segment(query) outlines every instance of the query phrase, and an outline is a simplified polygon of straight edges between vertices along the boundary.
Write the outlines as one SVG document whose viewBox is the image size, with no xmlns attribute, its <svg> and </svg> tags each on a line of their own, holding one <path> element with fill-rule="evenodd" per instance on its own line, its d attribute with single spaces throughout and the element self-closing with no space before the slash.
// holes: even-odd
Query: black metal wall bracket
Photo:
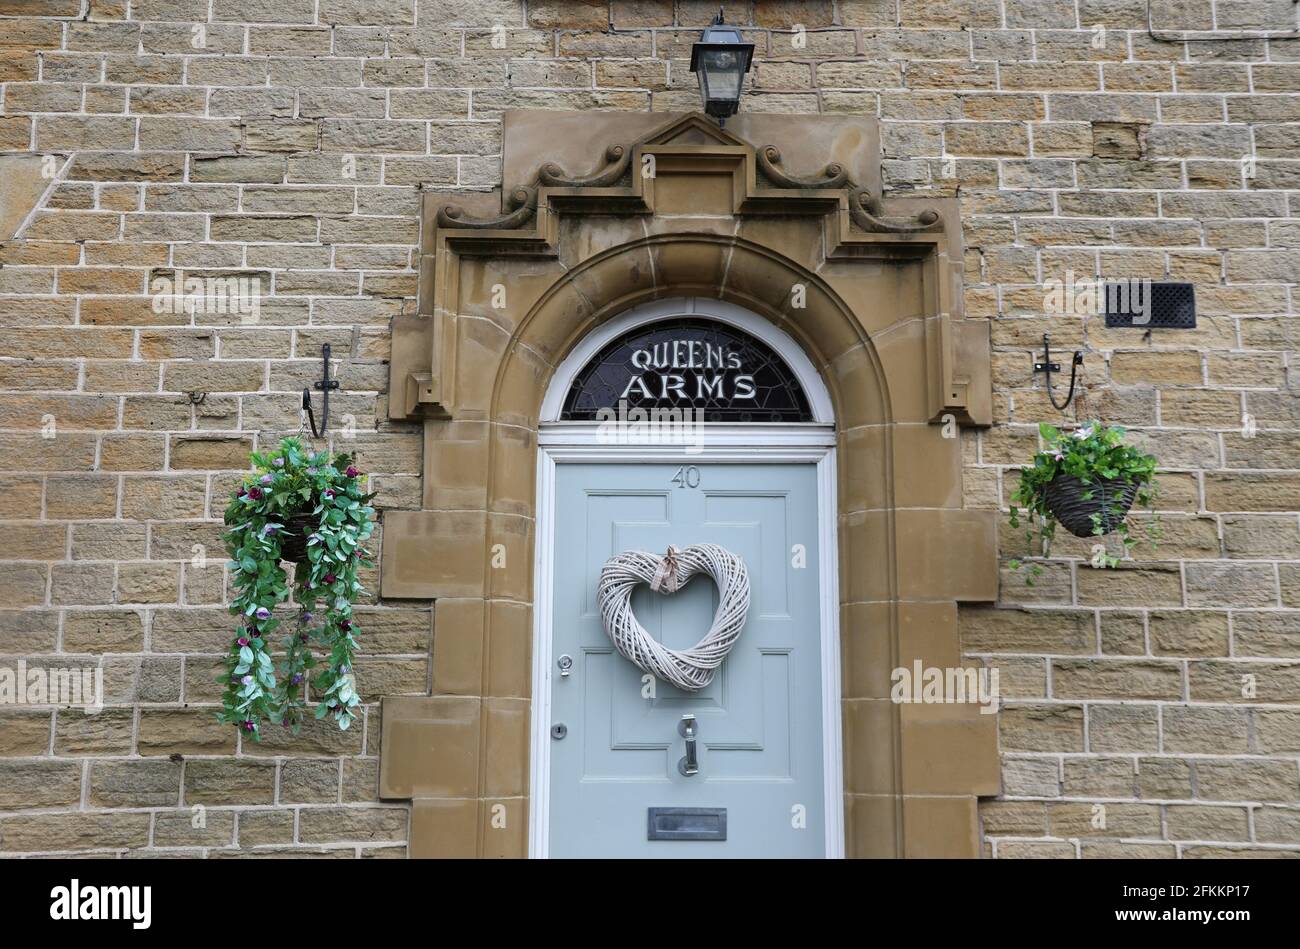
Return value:
<svg viewBox="0 0 1300 949">
<path fill-rule="evenodd" d="M 329 391 L 340 388 L 340 383 L 336 380 L 330 378 L 330 369 L 331 347 L 328 342 L 322 345 L 322 379 L 313 384 L 314 388 L 322 392 L 322 418 L 319 430 L 316 424 L 311 399 L 311 389 L 304 388 L 302 394 L 302 408 L 306 413 L 313 437 L 320 438 L 327 429 L 329 413 Z"/>
<path fill-rule="evenodd" d="M 1053 394 L 1051 376 L 1053 372 L 1060 372 L 1062 368 L 1060 363 L 1052 362 L 1050 347 L 1050 338 L 1048 334 L 1043 335 L 1043 358 L 1041 362 L 1036 361 L 1033 366 L 1033 374 L 1044 373 L 1048 397 L 1052 405 L 1062 412 L 1068 407 L 1074 396 L 1075 392 L 1077 367 L 1083 364 L 1083 351 L 1075 351 L 1071 361 L 1071 372 L 1069 390 L 1064 403 L 1058 404 Z"/>
</svg>

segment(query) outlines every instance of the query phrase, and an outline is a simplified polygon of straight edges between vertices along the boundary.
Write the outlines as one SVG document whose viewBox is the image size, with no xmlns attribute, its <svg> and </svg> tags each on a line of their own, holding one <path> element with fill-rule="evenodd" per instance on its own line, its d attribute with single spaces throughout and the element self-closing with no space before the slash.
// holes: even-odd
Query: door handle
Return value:
<svg viewBox="0 0 1300 949">
<path fill-rule="evenodd" d="M 684 714 L 678 726 L 678 732 L 685 740 L 685 755 L 678 761 L 678 770 L 684 776 L 692 776 L 699 772 L 696 737 L 698 732 L 698 724 L 694 714 Z"/>
</svg>

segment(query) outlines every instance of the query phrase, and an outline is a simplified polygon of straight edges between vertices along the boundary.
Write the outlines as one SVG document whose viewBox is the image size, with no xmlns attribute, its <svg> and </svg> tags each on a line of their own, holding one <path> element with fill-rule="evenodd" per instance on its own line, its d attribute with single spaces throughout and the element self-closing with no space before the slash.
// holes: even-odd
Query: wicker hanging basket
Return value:
<svg viewBox="0 0 1300 949">
<path fill-rule="evenodd" d="M 307 560 L 307 539 L 317 527 L 317 518 L 309 512 L 302 512 L 290 516 L 285 522 L 285 526 L 281 533 L 281 559 L 296 564 Z"/>
<path fill-rule="evenodd" d="M 1044 502 L 1059 523 L 1075 536 L 1083 538 L 1096 536 L 1093 514 L 1100 514 L 1101 534 L 1113 532 L 1124 520 L 1133 505 L 1140 486 L 1123 478 L 1105 479 L 1085 483 L 1070 475 L 1058 474 L 1044 488 Z"/>
</svg>

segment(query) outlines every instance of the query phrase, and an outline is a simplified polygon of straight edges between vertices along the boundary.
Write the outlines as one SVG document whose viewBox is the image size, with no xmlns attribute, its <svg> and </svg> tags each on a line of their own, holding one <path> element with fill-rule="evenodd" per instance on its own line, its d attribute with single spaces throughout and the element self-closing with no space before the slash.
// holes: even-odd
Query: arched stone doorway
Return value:
<svg viewBox="0 0 1300 949">
<path fill-rule="evenodd" d="M 432 696 L 384 700 L 380 793 L 413 800 L 413 855 L 520 856 L 526 854 L 537 435 L 543 394 L 560 361 L 594 328 L 641 303 L 673 296 L 726 300 L 762 316 L 798 343 L 826 384 L 836 418 L 838 539 L 846 853 L 863 856 L 975 855 L 979 848 L 974 797 L 998 791 L 995 718 L 966 705 L 900 706 L 889 701 L 891 671 L 920 659 L 927 666 L 960 666 L 955 603 L 996 597 L 996 540 L 993 513 L 962 508 L 959 424 L 986 424 L 989 408 L 987 327 L 959 317 L 960 231 L 951 201 L 882 207 L 828 171 L 822 181 L 794 180 L 773 164 L 774 147 L 762 150 L 691 115 L 608 150 L 608 171 L 576 179 L 543 162 L 535 188 L 520 187 L 497 219 L 476 219 L 447 203 L 466 196 L 428 196 L 420 317 L 395 322 L 390 416 L 423 419 L 425 450 L 422 510 L 384 512 L 381 595 L 436 599 Z M 785 122 L 795 139 L 812 117 Z M 586 137 L 600 136 L 600 123 L 587 116 Z M 655 174 L 640 177 L 648 155 Z M 824 128 L 807 140 L 828 141 Z"/>
</svg>

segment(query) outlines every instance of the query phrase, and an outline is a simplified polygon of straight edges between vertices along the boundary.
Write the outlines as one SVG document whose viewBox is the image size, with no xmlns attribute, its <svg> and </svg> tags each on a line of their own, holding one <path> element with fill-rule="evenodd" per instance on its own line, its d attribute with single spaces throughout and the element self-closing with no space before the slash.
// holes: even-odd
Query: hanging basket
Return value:
<svg viewBox="0 0 1300 949">
<path fill-rule="evenodd" d="M 281 534 L 281 559 L 295 564 L 304 562 L 307 558 L 307 539 L 317 527 L 317 518 L 309 512 L 293 514 L 287 520 Z"/>
<path fill-rule="evenodd" d="M 1093 515 L 1100 514 L 1101 534 L 1113 532 L 1124 520 L 1134 503 L 1140 485 L 1122 478 L 1104 479 L 1085 483 L 1070 475 L 1059 474 L 1044 487 L 1043 501 L 1059 523 L 1075 536 L 1083 538 L 1095 536 L 1096 532 Z"/>
</svg>

